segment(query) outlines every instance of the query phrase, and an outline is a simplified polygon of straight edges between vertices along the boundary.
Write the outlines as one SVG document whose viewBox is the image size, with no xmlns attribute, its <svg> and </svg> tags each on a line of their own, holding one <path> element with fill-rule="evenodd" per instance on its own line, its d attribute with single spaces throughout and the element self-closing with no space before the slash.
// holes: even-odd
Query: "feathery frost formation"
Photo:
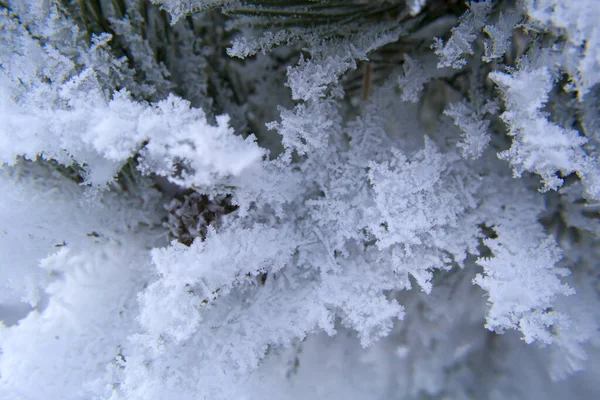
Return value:
<svg viewBox="0 0 600 400">
<path fill-rule="evenodd" d="M 440 1 L 436 0 L 296 0 L 118 0 L 68 1 L 0 0 L 0 250 L 0 397 L 8 399 L 39 400 L 94 399 L 506 399 L 593 398 L 598 391 L 600 300 L 600 56 L 600 2 L 593 0 Z"/>
</svg>

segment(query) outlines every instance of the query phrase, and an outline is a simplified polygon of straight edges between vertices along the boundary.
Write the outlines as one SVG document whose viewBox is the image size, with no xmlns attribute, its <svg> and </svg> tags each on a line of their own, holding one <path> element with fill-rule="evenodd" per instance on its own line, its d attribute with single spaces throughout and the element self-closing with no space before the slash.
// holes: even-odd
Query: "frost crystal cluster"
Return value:
<svg viewBox="0 0 600 400">
<path fill-rule="evenodd" d="M 600 0 L 43 0 L 0 0 L 0 398 L 9 400 L 432 399 L 594 399 L 600 391 Z"/>
</svg>

